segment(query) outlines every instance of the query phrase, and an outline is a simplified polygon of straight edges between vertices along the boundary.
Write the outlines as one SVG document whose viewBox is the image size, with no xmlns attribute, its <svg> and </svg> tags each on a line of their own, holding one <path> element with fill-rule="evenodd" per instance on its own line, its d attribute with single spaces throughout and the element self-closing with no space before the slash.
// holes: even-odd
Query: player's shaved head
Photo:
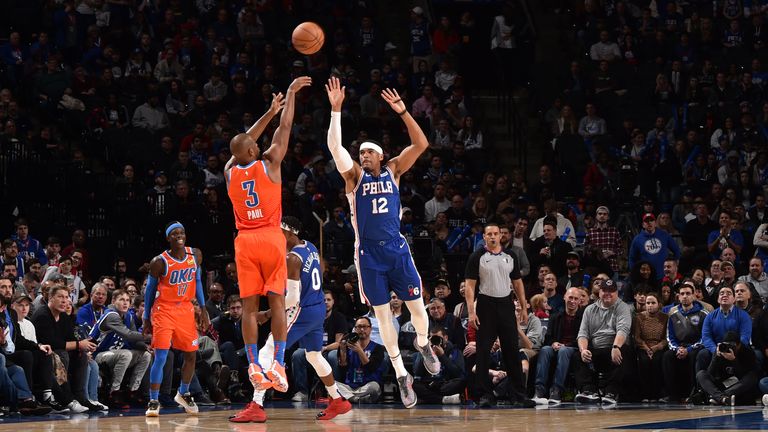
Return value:
<svg viewBox="0 0 768 432">
<path fill-rule="evenodd" d="M 253 139 L 247 133 L 241 133 L 234 136 L 230 142 L 230 150 L 237 163 L 243 165 L 252 162 L 258 155 L 258 147 Z M 253 148 L 253 152 L 249 151 Z"/>
</svg>

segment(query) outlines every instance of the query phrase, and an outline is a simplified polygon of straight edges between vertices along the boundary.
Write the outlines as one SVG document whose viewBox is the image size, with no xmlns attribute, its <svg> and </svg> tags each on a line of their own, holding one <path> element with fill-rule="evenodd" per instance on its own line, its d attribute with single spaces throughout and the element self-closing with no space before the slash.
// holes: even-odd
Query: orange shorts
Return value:
<svg viewBox="0 0 768 432">
<path fill-rule="evenodd" d="M 270 292 L 284 296 L 287 280 L 286 249 L 286 240 L 280 228 L 270 229 L 246 230 L 239 232 L 235 240 L 235 260 L 237 268 L 238 281 L 241 298 L 257 295 L 265 295 Z"/>
<path fill-rule="evenodd" d="M 169 349 L 172 347 L 181 351 L 188 352 L 198 351 L 198 336 L 197 329 L 194 317 L 194 308 L 191 302 L 163 302 L 157 301 L 153 306 L 151 315 L 152 327 L 152 347 L 156 349 Z"/>
</svg>

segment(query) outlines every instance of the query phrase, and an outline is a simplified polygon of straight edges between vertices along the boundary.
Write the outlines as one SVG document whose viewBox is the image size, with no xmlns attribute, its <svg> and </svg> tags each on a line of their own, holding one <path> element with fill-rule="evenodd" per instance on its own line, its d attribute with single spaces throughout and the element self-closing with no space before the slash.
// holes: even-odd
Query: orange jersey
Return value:
<svg viewBox="0 0 768 432">
<path fill-rule="evenodd" d="M 185 247 L 186 257 L 180 261 L 170 255 L 169 251 L 165 251 L 159 256 L 164 260 L 166 267 L 165 273 L 159 278 L 158 285 L 158 301 L 176 302 L 191 301 L 196 295 L 198 265 L 191 247 Z"/>
<path fill-rule="evenodd" d="M 228 194 L 233 206 L 237 230 L 268 228 L 279 228 L 282 216 L 282 207 L 281 203 L 282 195 L 281 183 L 274 183 L 268 176 L 264 160 L 257 160 L 246 166 L 233 165 L 227 176 Z"/>
</svg>

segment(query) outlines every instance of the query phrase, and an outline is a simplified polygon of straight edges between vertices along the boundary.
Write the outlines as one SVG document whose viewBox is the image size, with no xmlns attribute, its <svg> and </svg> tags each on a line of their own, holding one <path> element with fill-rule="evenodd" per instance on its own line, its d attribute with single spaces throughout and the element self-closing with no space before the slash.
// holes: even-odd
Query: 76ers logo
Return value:
<svg viewBox="0 0 768 432">
<path fill-rule="evenodd" d="M 644 248 L 647 253 L 654 255 L 660 252 L 662 248 L 661 242 L 656 238 L 651 238 L 647 240 L 646 240 L 644 244 Z"/>
<path fill-rule="evenodd" d="M 418 296 L 422 293 L 421 292 L 420 287 L 411 285 L 409 285 L 408 288 L 409 294 L 411 297 Z"/>
</svg>

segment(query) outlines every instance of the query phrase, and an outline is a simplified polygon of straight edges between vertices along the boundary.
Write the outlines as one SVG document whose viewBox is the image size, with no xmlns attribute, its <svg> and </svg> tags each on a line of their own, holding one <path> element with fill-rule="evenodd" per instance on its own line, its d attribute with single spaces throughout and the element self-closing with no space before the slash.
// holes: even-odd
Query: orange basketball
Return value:
<svg viewBox="0 0 768 432">
<path fill-rule="evenodd" d="M 297 26 L 292 33 L 292 43 L 294 48 L 299 52 L 306 55 L 310 55 L 315 53 L 321 49 L 324 43 L 324 33 L 321 27 L 317 24 L 313 22 L 304 22 Z"/>
</svg>

